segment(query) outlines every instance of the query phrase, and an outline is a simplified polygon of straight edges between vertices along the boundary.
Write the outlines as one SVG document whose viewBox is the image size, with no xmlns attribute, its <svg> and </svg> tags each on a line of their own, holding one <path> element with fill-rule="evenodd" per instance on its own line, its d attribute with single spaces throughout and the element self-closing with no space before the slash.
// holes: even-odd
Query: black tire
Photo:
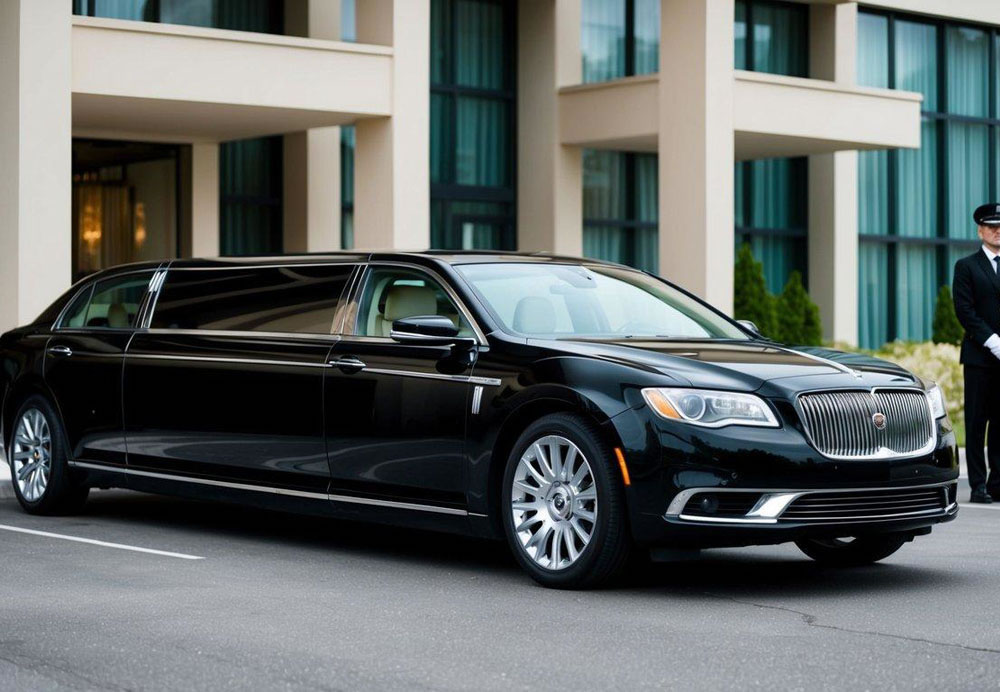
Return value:
<svg viewBox="0 0 1000 692">
<path fill-rule="evenodd" d="M 860 536 L 853 539 L 805 539 L 796 541 L 796 545 L 809 557 L 824 565 L 838 567 L 847 567 L 867 565 L 881 560 L 893 554 L 909 539 L 909 535 L 891 534 Z"/>
<path fill-rule="evenodd" d="M 623 482 L 612 449 L 602 437 L 596 425 L 578 415 L 560 413 L 545 416 L 529 426 L 517 440 L 507 460 L 502 482 L 500 511 L 506 537 L 513 555 L 522 568 L 539 583 L 547 587 L 569 589 L 594 588 L 608 583 L 620 575 L 628 560 L 632 545 L 627 519 Z M 522 545 L 516 533 L 511 509 L 515 474 L 521 457 L 533 442 L 548 435 L 558 435 L 572 442 L 585 457 L 591 468 L 596 494 L 596 514 L 591 538 L 573 563 L 561 569 L 549 569 L 535 562 Z"/>
<path fill-rule="evenodd" d="M 22 508 L 30 514 L 45 515 L 71 514 L 79 511 L 83 506 L 89 493 L 89 488 L 74 481 L 67 463 L 67 438 L 60 417 L 50 402 L 43 396 L 35 394 L 26 398 L 19 408 L 14 419 L 7 449 L 10 453 L 9 462 L 15 495 Z M 25 498 L 14 476 L 14 439 L 18 424 L 24 413 L 32 409 L 40 411 L 49 427 L 51 442 L 51 466 L 48 482 L 41 496 L 33 501 Z"/>
</svg>

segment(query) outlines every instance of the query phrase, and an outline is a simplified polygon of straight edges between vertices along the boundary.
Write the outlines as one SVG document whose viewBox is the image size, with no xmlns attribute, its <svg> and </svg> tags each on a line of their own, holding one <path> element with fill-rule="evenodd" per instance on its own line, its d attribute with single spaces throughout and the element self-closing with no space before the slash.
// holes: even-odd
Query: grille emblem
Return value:
<svg viewBox="0 0 1000 692">
<path fill-rule="evenodd" d="M 872 415 L 872 421 L 875 427 L 880 430 L 884 430 L 886 426 L 886 418 L 884 414 L 880 412 L 877 412 Z"/>
</svg>

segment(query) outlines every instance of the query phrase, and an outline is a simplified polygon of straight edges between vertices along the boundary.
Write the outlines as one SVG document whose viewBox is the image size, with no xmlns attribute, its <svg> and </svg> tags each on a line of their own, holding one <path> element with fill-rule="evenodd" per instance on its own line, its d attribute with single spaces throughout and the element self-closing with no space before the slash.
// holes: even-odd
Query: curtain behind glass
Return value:
<svg viewBox="0 0 1000 692">
<path fill-rule="evenodd" d="M 634 74 L 639 75 L 659 72 L 660 9 L 660 0 L 634 0 L 634 9 L 633 33 L 634 37 Z"/>
<path fill-rule="evenodd" d="M 884 16 L 858 12 L 857 60 L 857 77 L 859 85 L 865 86 L 885 88 L 889 87 L 888 60 L 889 55 L 888 44 L 888 18 Z"/>
<path fill-rule="evenodd" d="M 507 85 L 505 65 L 509 64 L 505 52 L 508 44 L 505 28 L 503 9 L 501 5 L 473 0 L 454 0 L 454 34 L 456 41 L 455 72 L 455 84 L 490 89 L 502 89 Z"/>
<path fill-rule="evenodd" d="M 936 234 L 938 203 L 938 178 L 939 168 L 937 150 L 936 122 L 925 118 L 921 125 L 921 149 L 901 149 L 898 153 L 898 172 L 895 186 L 898 212 L 898 235 L 905 236 L 932 237 Z"/>
<path fill-rule="evenodd" d="M 768 73 L 808 77 L 808 21 L 807 8 L 794 5 L 773 5 L 766 3 L 752 3 L 754 70 Z"/>
<path fill-rule="evenodd" d="M 948 206 L 948 237 L 974 240 L 978 237 L 976 227 L 971 217 L 972 212 L 976 207 L 989 201 L 989 126 L 949 121 L 946 128 L 948 169 L 947 184 Z"/>
<path fill-rule="evenodd" d="M 948 112 L 971 116 L 987 117 L 989 113 L 989 36 L 985 31 L 964 27 L 948 27 L 946 31 L 947 101 Z"/>
<path fill-rule="evenodd" d="M 887 302 L 889 297 L 888 274 L 888 249 L 886 244 L 874 242 L 859 241 L 858 302 L 859 345 L 863 348 L 873 349 L 882 346 L 888 339 L 888 310 Z"/>
<path fill-rule="evenodd" d="M 101 17 L 154 22 L 158 20 L 155 13 L 155 3 L 150 0 L 93 0 L 94 10 L 94 16 Z M 80 10 L 74 10 L 80 14 L 86 14 L 87 0 L 81 0 L 78 4 Z"/>
<path fill-rule="evenodd" d="M 747 30 L 746 15 L 746 0 L 737 0 L 735 7 L 734 40 L 734 68 L 743 70 L 748 69 L 746 58 Z"/>
<path fill-rule="evenodd" d="M 355 0 L 341 0 L 341 36 L 342 40 L 352 42 L 356 41 L 356 7 Z"/>
<path fill-rule="evenodd" d="M 871 234 L 883 235 L 888 234 L 888 198 L 889 194 L 888 171 L 888 151 L 863 151 L 858 153 L 858 209 L 859 233 L 864 235 Z"/>
<path fill-rule="evenodd" d="M 278 136 L 221 143 L 220 148 L 220 250 L 222 255 L 264 254 L 280 253 L 283 247 L 282 228 L 282 138 Z"/>
<path fill-rule="evenodd" d="M 897 323 L 896 328 L 896 338 L 908 341 L 921 341 L 930 339 L 934 305 L 937 291 L 935 252 L 935 248 L 920 245 L 898 244 L 897 249 L 896 294 Z"/>
<path fill-rule="evenodd" d="M 637 221 L 652 224 L 647 227 L 638 227 L 633 235 L 634 243 L 634 266 L 645 271 L 658 272 L 658 156 L 654 154 L 635 154 L 635 209 Z"/>
<path fill-rule="evenodd" d="M 749 226 L 759 228 L 805 228 L 805 192 L 806 160 L 802 158 L 786 159 L 757 160 L 750 162 L 751 190 L 752 194 Z"/>
<path fill-rule="evenodd" d="M 607 81 L 625 76 L 625 0 L 582 0 L 581 48 L 583 64 L 582 77 L 584 83 Z"/>
<path fill-rule="evenodd" d="M 624 219 L 626 207 L 625 192 L 625 155 L 619 152 L 601 150 L 583 149 L 583 219 L 588 220 Z"/>
<path fill-rule="evenodd" d="M 900 20 L 895 22 L 895 72 L 896 82 L 893 88 L 921 93 L 925 97 L 921 108 L 926 111 L 937 110 L 938 99 L 937 76 L 937 52 L 936 45 L 937 29 L 934 25 L 930 25 Z"/>
<path fill-rule="evenodd" d="M 509 145 L 508 103 L 504 100 L 467 96 L 459 96 L 457 100 L 457 115 L 455 149 L 455 182 L 464 185 L 503 187 L 511 184 L 508 156 Z"/>
</svg>

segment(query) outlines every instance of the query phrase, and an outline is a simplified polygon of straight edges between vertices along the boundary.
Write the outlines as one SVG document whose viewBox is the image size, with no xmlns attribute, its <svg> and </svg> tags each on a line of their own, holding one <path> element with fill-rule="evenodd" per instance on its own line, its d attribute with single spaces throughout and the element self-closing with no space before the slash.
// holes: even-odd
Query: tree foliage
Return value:
<svg viewBox="0 0 1000 692">
<path fill-rule="evenodd" d="M 954 303 L 950 289 L 946 284 L 940 288 L 937 297 L 932 326 L 932 341 L 937 344 L 950 344 L 959 345 L 964 335 L 964 331 L 958 319 L 954 309 Z"/>
<path fill-rule="evenodd" d="M 769 338 L 776 338 L 776 317 L 774 297 L 767 290 L 762 263 L 755 260 L 749 245 L 744 243 L 737 255 L 734 276 L 734 318 L 740 320 L 750 320 L 756 324 L 761 334 Z"/>
<path fill-rule="evenodd" d="M 777 301 L 777 321 L 776 340 L 787 344 L 817 346 L 821 344 L 822 330 L 818 306 L 811 300 L 803 284 L 799 271 L 793 271 Z"/>
</svg>

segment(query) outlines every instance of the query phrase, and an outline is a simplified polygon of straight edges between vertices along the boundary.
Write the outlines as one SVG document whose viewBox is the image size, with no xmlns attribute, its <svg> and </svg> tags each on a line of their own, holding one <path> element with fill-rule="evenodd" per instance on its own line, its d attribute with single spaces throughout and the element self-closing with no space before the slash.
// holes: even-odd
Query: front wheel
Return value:
<svg viewBox="0 0 1000 692">
<path fill-rule="evenodd" d="M 859 566 L 873 563 L 892 555 L 908 540 L 909 536 L 896 534 L 861 536 L 853 538 L 807 539 L 796 541 L 796 545 L 809 557 L 823 564 L 831 566 Z"/>
<path fill-rule="evenodd" d="M 37 394 L 26 399 L 16 414 L 10 445 L 10 468 L 16 497 L 24 510 L 32 514 L 63 514 L 78 511 L 86 500 L 90 488 L 76 484 L 70 476 L 65 445 L 66 437 L 57 413 L 47 399 Z"/>
<path fill-rule="evenodd" d="M 501 508 L 506 537 L 517 561 L 538 583 L 555 588 L 591 588 L 605 583 L 621 573 L 629 554 L 631 543 L 626 521 L 624 492 L 617 465 L 612 463 L 612 451 L 593 424 L 577 415 L 554 414 L 542 418 L 527 428 L 514 446 L 506 464 Z"/>
</svg>

